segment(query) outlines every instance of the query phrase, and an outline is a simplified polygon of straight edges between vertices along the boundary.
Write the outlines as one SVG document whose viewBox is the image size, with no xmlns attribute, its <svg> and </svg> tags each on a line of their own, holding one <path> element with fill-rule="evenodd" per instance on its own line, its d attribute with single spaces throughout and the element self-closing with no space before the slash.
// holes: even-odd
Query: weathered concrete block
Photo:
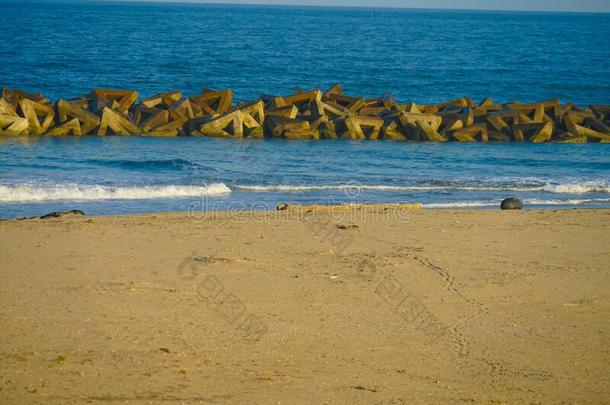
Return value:
<svg viewBox="0 0 610 405">
<path fill-rule="evenodd" d="M 518 123 L 517 112 L 513 110 L 502 110 L 500 111 L 496 111 L 488 114 L 486 118 L 487 121 L 495 131 L 500 132 L 511 134 L 510 125 Z"/>
<path fill-rule="evenodd" d="M 420 105 L 419 107 L 422 113 L 429 114 L 437 114 L 439 111 L 440 110 L 436 107 L 438 106 L 430 105 Z"/>
<path fill-rule="evenodd" d="M 335 103 L 332 101 L 328 101 L 324 102 L 320 102 L 323 108 L 324 114 L 329 116 L 329 120 L 333 120 L 335 119 L 342 118 L 355 115 L 353 112 L 340 105 Z"/>
<path fill-rule="evenodd" d="M 554 130 L 554 126 L 553 122 L 545 122 L 544 124 L 531 135 L 530 134 L 529 141 L 535 143 L 547 142 L 551 140 Z"/>
<path fill-rule="evenodd" d="M 105 108 L 108 108 L 119 111 L 124 114 L 128 114 L 129 110 L 137 100 L 138 96 L 137 92 L 129 90 L 93 89 L 92 94 L 94 101 L 94 107 L 95 111 L 101 111 Z"/>
<path fill-rule="evenodd" d="M 242 112 L 243 128 L 243 136 L 247 138 L 262 138 L 264 135 L 263 125 L 265 120 L 264 103 L 261 101 L 246 105 L 239 110 Z"/>
<path fill-rule="evenodd" d="M 595 120 L 596 118 L 595 114 L 591 111 L 581 111 L 572 110 L 564 114 L 562 118 L 564 126 L 569 132 L 578 133 L 574 127 L 574 125 L 584 126 L 587 120 Z"/>
<path fill-rule="evenodd" d="M 331 121 L 326 121 L 319 125 L 318 129 L 320 133 L 320 138 L 323 139 L 338 139 L 338 137 L 334 123 Z"/>
<path fill-rule="evenodd" d="M 13 89 L 3 88 L 2 93 L 2 98 L 11 103 L 14 108 L 18 108 L 19 104 L 22 99 L 27 99 L 33 101 L 37 103 L 46 105 L 50 104 L 50 101 L 40 93 L 35 94 L 22 91 L 18 89 Z"/>
<path fill-rule="evenodd" d="M 7 115 L 18 116 L 15 107 L 4 99 L 0 98 L 0 115 Z"/>
<path fill-rule="evenodd" d="M 423 107 L 418 106 L 416 103 L 411 102 L 404 105 L 400 105 L 395 109 L 398 111 L 403 111 L 407 113 L 423 113 Z"/>
<path fill-rule="evenodd" d="M 443 142 L 448 140 L 438 133 L 431 124 L 427 121 L 419 121 L 415 124 L 419 127 L 420 134 L 419 139 L 435 142 Z"/>
<path fill-rule="evenodd" d="M 445 118 L 443 119 L 443 123 L 439 131 L 443 134 L 458 130 L 464 127 L 465 125 L 462 119 L 453 117 L 451 118 Z"/>
<path fill-rule="evenodd" d="M 200 125 L 198 131 L 205 136 L 233 138 L 243 138 L 243 116 L 241 110 L 237 110 L 212 119 L 211 120 Z"/>
<path fill-rule="evenodd" d="M 381 98 L 377 99 L 367 99 L 366 107 L 384 107 L 388 110 L 398 111 L 401 106 L 400 106 L 398 102 L 392 94 L 384 93 Z M 374 101 L 377 102 L 374 104 L 370 104 Z"/>
<path fill-rule="evenodd" d="M 157 110 L 156 112 L 152 112 L 147 118 L 140 122 L 136 120 L 136 124 L 141 127 L 144 133 L 153 131 L 170 123 L 170 111 L 166 110 Z M 176 122 L 175 126 L 182 126 L 183 121 L 174 120 L 171 122 Z"/>
<path fill-rule="evenodd" d="M 158 126 L 143 133 L 141 135 L 145 136 L 164 137 L 174 137 L 180 134 L 183 127 L 181 123 L 177 121 L 172 121 L 162 125 Z"/>
<path fill-rule="evenodd" d="M 561 121 L 560 121 L 562 113 L 560 98 L 555 99 L 547 100 L 532 104 L 543 104 L 544 113 L 543 122 L 553 122 L 554 125 L 560 125 Z"/>
<path fill-rule="evenodd" d="M 284 102 L 288 105 L 295 104 L 303 103 L 303 102 L 307 103 L 313 100 L 322 100 L 322 92 L 318 89 L 307 92 L 297 93 L 292 95 L 283 97 Z"/>
<path fill-rule="evenodd" d="M 448 112 L 440 112 L 439 114 L 442 118 L 444 122 L 450 123 L 454 126 L 460 124 L 456 124 L 457 121 L 461 121 L 463 127 L 470 126 L 474 124 L 474 116 L 473 109 L 469 108 L 461 108 L 454 111 Z"/>
<path fill-rule="evenodd" d="M 296 119 L 292 119 L 283 117 L 273 116 L 267 115 L 265 123 L 269 130 L 269 133 L 274 137 L 281 137 L 285 130 L 306 130 L 310 129 L 310 125 L 308 121 L 304 120 Z"/>
<path fill-rule="evenodd" d="M 573 125 L 573 129 L 575 134 L 587 137 L 589 141 L 606 142 L 610 142 L 610 134 L 604 134 L 600 132 L 594 130 L 580 125 Z"/>
<path fill-rule="evenodd" d="M 201 107 L 204 115 L 224 114 L 230 110 L 233 98 L 233 93 L 231 89 L 227 89 L 220 91 L 216 91 L 208 89 L 204 89 L 203 94 L 189 98 L 191 101 Z"/>
<path fill-rule="evenodd" d="M 87 95 L 82 95 L 76 98 L 71 99 L 67 101 L 76 106 L 84 110 L 88 111 L 92 109 L 93 101 L 94 101 L 90 93 Z"/>
<path fill-rule="evenodd" d="M 364 98 L 348 96 L 346 95 L 334 93 L 329 95 L 326 101 L 327 103 L 331 102 L 344 108 L 348 110 L 354 114 L 358 114 L 359 110 L 366 106 L 366 102 Z"/>
<path fill-rule="evenodd" d="M 261 95 L 261 99 L 265 104 L 265 109 L 273 109 L 286 106 L 287 104 L 281 96 L 265 95 Z"/>
<path fill-rule="evenodd" d="M 259 139 L 265 138 L 264 137 L 264 127 L 262 126 L 255 126 L 251 127 L 244 127 L 244 138 Z"/>
<path fill-rule="evenodd" d="M 517 112 L 518 123 L 521 124 L 539 123 L 543 122 L 544 114 L 544 104 L 532 104 L 510 103 L 506 104 L 506 108 L 513 110 Z"/>
<path fill-rule="evenodd" d="M 544 111 L 542 105 L 540 105 L 537 107 L 532 109 L 516 108 L 517 112 L 518 118 L 519 123 L 524 124 L 535 123 L 539 123 L 543 122 L 544 115 Z"/>
<path fill-rule="evenodd" d="M 102 115 L 99 127 L 97 131 L 97 135 L 104 136 L 110 133 L 117 135 L 136 135 L 142 132 L 139 127 L 129 120 L 129 118 L 124 114 L 117 110 L 112 109 L 108 107 L 104 107 L 102 110 Z"/>
<path fill-rule="evenodd" d="M 319 100 L 314 100 L 309 103 L 307 110 L 311 113 L 309 117 L 308 118 L 310 122 L 317 119 L 321 117 L 326 117 L 326 114 L 324 108 L 323 102 Z"/>
<path fill-rule="evenodd" d="M 256 101 L 252 102 L 241 105 L 239 108 L 242 112 L 248 114 L 261 126 L 265 123 L 265 103 L 261 100 Z"/>
<path fill-rule="evenodd" d="M 359 110 L 358 114 L 361 116 L 377 117 L 381 116 L 385 112 L 389 112 L 388 108 L 381 106 L 383 107 L 365 107 Z"/>
<path fill-rule="evenodd" d="M 512 140 L 512 137 L 506 133 L 493 130 L 488 130 L 488 138 L 490 141 L 509 142 Z"/>
<path fill-rule="evenodd" d="M 477 106 L 473 108 L 473 113 L 475 118 L 482 117 L 486 116 L 489 112 L 496 111 L 500 111 L 504 109 L 504 107 L 502 104 L 494 103 L 492 99 L 488 98 L 484 98 Z"/>
<path fill-rule="evenodd" d="M 140 105 L 145 107 L 152 108 L 156 107 L 161 108 L 169 108 L 175 103 L 183 98 L 182 92 L 178 91 L 171 91 L 167 92 L 159 93 L 140 102 Z"/>
<path fill-rule="evenodd" d="M 316 117 L 318 118 L 313 117 L 309 117 L 307 120 L 309 121 L 311 130 L 312 129 L 319 129 L 322 124 L 329 122 L 328 116 L 324 115 L 320 116 Z"/>
<path fill-rule="evenodd" d="M 0 135 L 11 136 L 23 136 L 28 135 L 29 131 L 29 124 L 27 119 L 18 116 L 12 115 L 0 115 Z"/>
<path fill-rule="evenodd" d="M 374 140 L 378 139 L 380 131 L 384 124 L 384 120 L 380 118 L 365 117 L 357 116 L 353 116 L 333 121 L 335 124 L 337 135 L 342 139 L 349 139 L 362 140 L 367 139 Z"/>
<path fill-rule="evenodd" d="M 585 126 L 603 134 L 610 135 L 610 123 L 608 124 L 607 124 L 602 121 L 598 119 L 594 119 L 588 118 L 584 121 Z"/>
<path fill-rule="evenodd" d="M 515 142 L 516 141 L 529 141 L 535 143 L 546 142 L 550 140 L 552 136 L 554 128 L 553 123 L 545 123 L 513 124 L 512 129 Z"/>
<path fill-rule="evenodd" d="M 382 129 L 381 135 L 382 139 L 387 140 L 407 140 L 406 136 L 400 131 L 398 124 L 394 118 L 389 118 L 384 121 L 384 125 Z"/>
<path fill-rule="evenodd" d="M 80 107 L 76 104 L 72 102 L 60 99 L 56 105 L 58 119 L 59 123 L 64 123 L 75 118 L 79 120 L 79 125 L 81 129 L 81 133 L 85 135 L 90 133 L 100 125 L 100 118 L 96 115 Z"/>
<path fill-rule="evenodd" d="M 434 114 L 424 113 L 410 113 L 402 112 L 397 116 L 399 121 L 403 125 L 412 124 L 416 124 L 420 122 L 426 122 L 433 130 L 437 131 L 440 127 L 443 121 L 442 117 Z"/>
<path fill-rule="evenodd" d="M 475 124 L 470 126 L 464 127 L 452 132 L 451 136 L 455 141 L 462 142 L 477 142 L 475 141 L 487 142 L 489 139 L 487 126 L 484 124 Z"/>
<path fill-rule="evenodd" d="M 420 113 L 409 113 L 401 112 L 397 117 L 403 131 L 409 140 L 420 141 L 444 141 L 447 139 L 437 132 L 443 121 L 442 117 L 434 114 Z"/>
<path fill-rule="evenodd" d="M 195 112 L 191 100 L 186 98 L 183 98 L 173 104 L 169 109 L 169 115 L 172 120 L 179 122 L 183 124 L 187 121 L 198 117 Z"/>
<path fill-rule="evenodd" d="M 474 108 L 474 103 L 472 99 L 470 98 L 458 98 L 460 99 L 453 100 L 439 104 L 435 105 L 438 111 L 443 111 L 445 108 L 450 107 L 459 107 L 463 108 L 467 107 Z"/>
<path fill-rule="evenodd" d="M 168 110 L 152 107 L 147 107 L 141 104 L 135 109 L 134 120 L 135 124 L 142 128 L 143 132 L 146 132 L 152 129 L 165 124 L 169 122 L 169 112 Z"/>
<path fill-rule="evenodd" d="M 590 107 L 591 111 L 595 114 L 597 119 L 601 121 L 610 121 L 610 105 L 590 105 Z"/>
<path fill-rule="evenodd" d="M 588 142 L 588 138 L 586 136 L 576 135 L 572 133 L 566 132 L 564 132 L 555 137 L 552 141 L 554 143 L 574 143 L 579 144 Z"/>
<path fill-rule="evenodd" d="M 296 119 L 299 112 L 298 108 L 293 105 L 289 105 L 285 106 L 272 109 L 266 109 L 266 115 L 271 116 L 275 116 L 287 118 L 292 119 Z"/>
<path fill-rule="evenodd" d="M 316 139 L 314 140 L 320 139 L 320 131 L 313 129 L 296 129 L 292 130 L 287 130 L 283 132 L 282 136 L 287 139 Z"/>
<path fill-rule="evenodd" d="M 57 136 L 64 136 L 68 135 L 77 136 L 81 136 L 83 135 L 80 124 L 79 120 L 77 118 L 73 118 L 73 119 L 58 125 L 50 129 L 46 133 L 46 135 Z"/>
<path fill-rule="evenodd" d="M 23 116 L 28 121 L 31 133 L 35 135 L 43 135 L 54 121 L 55 113 L 53 109 L 47 105 L 36 102 L 26 98 L 20 98 L 19 107 Z"/>
<path fill-rule="evenodd" d="M 339 84 L 335 84 L 335 85 L 331 87 L 328 91 L 324 93 L 323 98 L 327 98 L 332 94 L 341 94 L 344 92 Z"/>
</svg>

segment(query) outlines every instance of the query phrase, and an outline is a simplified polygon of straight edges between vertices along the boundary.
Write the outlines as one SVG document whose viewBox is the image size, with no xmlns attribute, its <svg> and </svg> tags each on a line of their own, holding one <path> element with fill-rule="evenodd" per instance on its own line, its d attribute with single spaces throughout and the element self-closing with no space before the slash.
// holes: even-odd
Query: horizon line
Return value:
<svg viewBox="0 0 610 405">
<path fill-rule="evenodd" d="M 298 7 L 311 8 L 361 9 L 407 10 L 428 11 L 483 12 L 547 13 L 554 14 L 610 14 L 610 9 L 606 11 L 602 10 L 598 11 L 591 10 L 587 11 L 577 10 L 514 9 L 492 8 L 479 8 L 423 7 L 384 5 L 329 5 L 293 3 L 294 4 L 268 3 L 263 0 L 259 2 L 223 2 L 216 0 L 207 0 L 203 1 L 193 0 L 95 0 L 91 1 L 87 0 L 61 0 L 64 2 L 84 3 L 88 4 L 95 3 L 110 3 L 125 4 L 129 3 L 150 4 L 198 5 L 207 6 L 248 6 L 281 7 L 294 8 Z M 25 3 L 30 2 L 53 2 L 53 0 L 26 0 Z M 0 0 L 3 4 L 6 0 Z"/>
</svg>

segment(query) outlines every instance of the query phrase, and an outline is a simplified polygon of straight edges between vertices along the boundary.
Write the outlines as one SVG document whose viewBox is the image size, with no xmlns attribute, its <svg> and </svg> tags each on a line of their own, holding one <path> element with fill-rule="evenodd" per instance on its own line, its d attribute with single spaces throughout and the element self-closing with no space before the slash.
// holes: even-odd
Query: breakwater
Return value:
<svg viewBox="0 0 610 405">
<path fill-rule="evenodd" d="M 0 136 L 48 135 L 52 136 L 115 135 L 164 136 L 203 136 L 235 138 L 337 139 L 370 140 L 384 139 L 389 140 L 442 142 L 448 141 L 465 142 L 509 141 L 538 143 L 545 142 L 570 143 L 610 142 L 610 105 L 592 105 L 584 107 L 554 99 L 531 103 L 510 102 L 498 103 L 488 98 L 478 102 L 466 97 L 434 105 L 398 102 L 392 95 L 386 94 L 376 98 L 368 98 L 345 94 L 338 84 L 327 90 L 298 91 L 286 96 L 263 95 L 257 100 L 234 103 L 232 89 L 218 90 L 204 89 L 199 95 L 185 96 L 179 91 L 163 92 L 139 101 L 137 91 L 97 89 L 73 99 L 52 101 L 41 94 L 33 94 L 15 89 L 3 89 L 0 98 Z"/>
</svg>

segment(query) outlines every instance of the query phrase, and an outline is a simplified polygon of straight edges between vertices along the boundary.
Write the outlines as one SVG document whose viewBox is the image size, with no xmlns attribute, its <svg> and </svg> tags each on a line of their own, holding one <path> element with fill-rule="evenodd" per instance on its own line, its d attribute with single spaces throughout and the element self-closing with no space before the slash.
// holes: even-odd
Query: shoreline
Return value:
<svg viewBox="0 0 610 405">
<path fill-rule="evenodd" d="M 573 212 L 610 211 L 610 207 L 577 207 L 569 206 L 527 207 L 515 210 L 501 210 L 500 205 L 484 207 L 426 207 L 422 204 L 377 204 L 311 205 L 290 205 L 288 209 L 273 209 L 269 208 L 261 209 L 213 210 L 192 212 L 187 210 L 183 211 L 163 211 L 132 213 L 104 214 L 89 214 L 83 211 L 82 215 L 71 214 L 67 211 L 50 211 L 42 215 L 26 216 L 11 218 L 0 218 L 0 222 L 35 221 L 46 215 L 59 213 L 58 218 L 43 218 L 47 220 L 67 219 L 108 218 L 174 218 L 183 218 L 198 221 L 219 217 L 223 218 L 234 217 L 242 219 L 242 217 L 298 219 L 302 219 L 312 214 L 327 214 L 334 215 L 338 214 L 338 218 L 349 216 L 356 217 L 360 214 L 369 215 L 379 218 L 387 214 L 393 215 L 397 218 L 410 213 L 424 212 L 429 213 L 479 213 L 502 212 L 518 214 L 520 213 L 569 211 Z M 80 211 L 76 204 L 74 209 Z"/>
</svg>

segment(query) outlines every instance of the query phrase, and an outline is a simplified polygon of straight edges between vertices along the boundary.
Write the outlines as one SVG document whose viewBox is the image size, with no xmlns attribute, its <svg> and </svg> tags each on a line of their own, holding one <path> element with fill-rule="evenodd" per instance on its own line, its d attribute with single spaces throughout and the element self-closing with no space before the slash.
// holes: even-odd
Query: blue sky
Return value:
<svg viewBox="0 0 610 405">
<path fill-rule="evenodd" d="M 210 3 L 268 4 L 311 5 L 352 6 L 373 6 L 394 7 L 427 8 L 472 9 L 503 10 L 548 11 L 571 11 L 594 12 L 610 12 L 610 0 L 297 0 L 293 1 L 287 0 L 159 0 L 163 1 L 176 1 Z"/>
</svg>

